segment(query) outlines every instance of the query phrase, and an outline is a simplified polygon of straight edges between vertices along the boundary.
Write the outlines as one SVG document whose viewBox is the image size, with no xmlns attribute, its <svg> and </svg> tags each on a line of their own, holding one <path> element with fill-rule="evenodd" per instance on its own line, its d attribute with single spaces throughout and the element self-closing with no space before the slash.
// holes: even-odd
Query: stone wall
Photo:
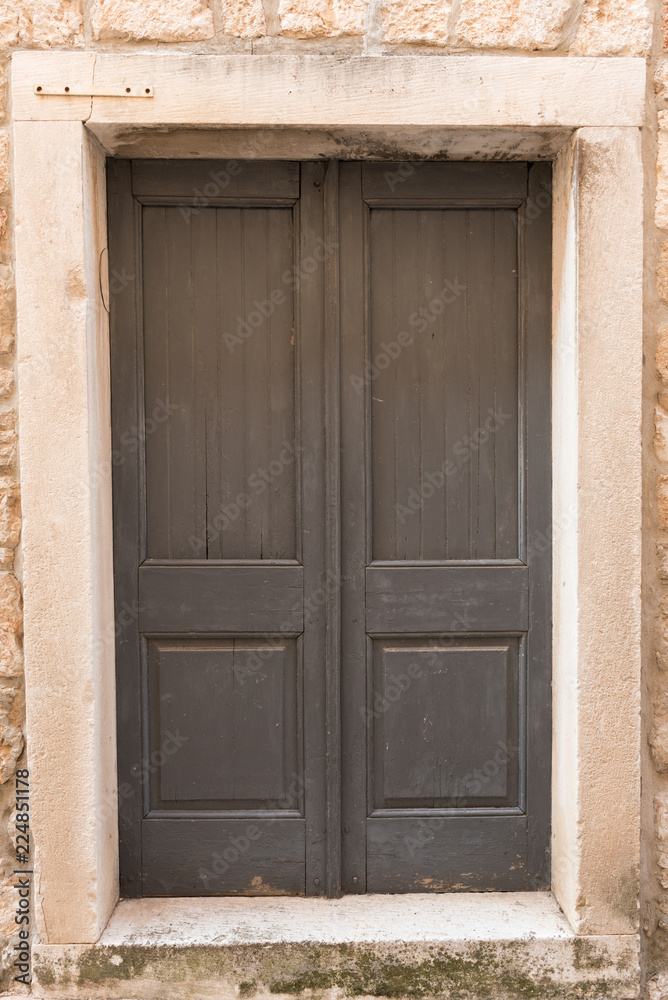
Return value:
<svg viewBox="0 0 668 1000">
<path fill-rule="evenodd" d="M 8 938 L 13 931 L 14 892 L 12 886 L 14 820 L 12 810 L 15 770 L 26 763 L 30 747 L 24 749 L 20 593 L 21 566 L 17 420 L 15 400 L 11 171 L 8 164 L 11 145 L 6 82 L 11 54 L 17 49 L 66 48 L 112 51 L 183 50 L 192 52 L 279 53 L 365 52 L 377 55 L 465 52 L 472 51 L 523 53 L 528 57 L 636 55 L 648 59 L 648 103 L 650 112 L 645 142 L 647 171 L 646 392 L 645 443 L 646 468 L 645 691 L 646 733 L 642 925 L 653 1000 L 668 999 L 668 8 L 662 11 L 660 0 L 0 0 L 0 71 L 3 77 L 0 108 L 0 952 L 5 972 L 0 987 L 9 983 Z"/>
<path fill-rule="evenodd" d="M 668 995 L 668 878 L 668 6 L 665 2 L 661 15 L 661 31 L 657 31 L 650 60 L 648 96 L 649 113 L 644 145 L 647 171 L 646 237 L 645 330 L 646 345 L 645 443 L 654 445 L 645 449 L 645 603 L 646 645 L 645 668 L 646 727 L 649 758 L 645 763 L 644 786 L 643 875 L 642 926 L 648 975 L 660 973 L 649 981 L 651 1000 L 664 1000 Z"/>
</svg>

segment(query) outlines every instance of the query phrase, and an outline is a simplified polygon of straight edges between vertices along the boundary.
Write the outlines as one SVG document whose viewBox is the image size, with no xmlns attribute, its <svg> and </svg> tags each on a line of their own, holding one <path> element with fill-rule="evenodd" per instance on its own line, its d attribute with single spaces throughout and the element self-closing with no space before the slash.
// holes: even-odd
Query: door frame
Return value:
<svg viewBox="0 0 668 1000">
<path fill-rule="evenodd" d="M 27 728 L 40 899 L 36 909 L 42 942 L 71 944 L 96 942 L 118 900 L 118 876 L 113 639 L 130 610 L 112 608 L 111 467 L 118 460 L 110 446 L 107 296 L 125 276 L 112 274 L 110 290 L 100 290 L 106 241 L 104 155 L 189 156 L 195 140 L 206 155 L 234 157 L 252 132 L 263 155 L 305 159 L 331 147 L 350 149 L 350 158 L 381 157 L 391 141 L 393 159 L 408 159 L 426 132 L 455 158 L 554 159 L 553 204 L 536 204 L 536 212 L 553 211 L 553 532 L 554 574 L 553 603 L 553 891 L 576 932 L 626 936 L 638 932 L 640 801 L 642 236 L 643 178 L 640 142 L 645 82 L 645 60 L 450 56 L 376 58 L 144 55 L 21 52 L 12 61 L 21 472 L 23 491 Z M 96 83 L 135 78 L 155 85 L 156 101 L 80 97 L 38 97 L 36 83 L 92 83 L 94 65 Z M 287 132 L 262 130 L 279 122 Z"/>
</svg>

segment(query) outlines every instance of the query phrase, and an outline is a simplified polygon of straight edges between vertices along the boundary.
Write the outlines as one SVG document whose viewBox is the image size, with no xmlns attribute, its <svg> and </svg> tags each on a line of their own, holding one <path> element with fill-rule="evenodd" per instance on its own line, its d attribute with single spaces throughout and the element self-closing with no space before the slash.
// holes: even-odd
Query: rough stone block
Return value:
<svg viewBox="0 0 668 1000">
<path fill-rule="evenodd" d="M 205 0 L 128 0 L 95 0 L 90 14 L 94 39 L 152 40 L 166 42 L 195 41 L 212 37 L 215 33 L 212 12 Z"/>
<path fill-rule="evenodd" d="M 11 410 L 0 414 L 0 468 L 6 469 L 12 465 L 16 456 L 17 439 L 18 440 L 16 428 L 17 422 L 17 415 L 15 411 Z"/>
<path fill-rule="evenodd" d="M 668 793 L 664 792 L 656 795 L 654 801 L 655 830 L 658 850 L 658 862 L 660 871 L 659 876 L 661 883 L 664 887 L 668 888 Z"/>
<path fill-rule="evenodd" d="M 0 547 L 12 550 L 18 545 L 21 529 L 20 486 L 12 477 L 0 477 Z"/>
<path fill-rule="evenodd" d="M 8 397 L 13 393 L 15 381 L 13 372 L 9 369 L 4 368 L 0 368 L 0 398 L 4 398 Z"/>
<path fill-rule="evenodd" d="M 16 427 L 17 421 L 17 415 L 15 411 L 11 410 L 0 414 L 0 468 L 6 469 L 12 465 L 16 457 L 17 435 Z"/>
<path fill-rule="evenodd" d="M 656 285 L 658 294 L 662 301 L 668 304 L 668 241 L 661 243 L 659 259 L 656 271 Z"/>
<path fill-rule="evenodd" d="M 265 35 L 267 30 L 264 10 L 261 0 L 224 0 L 223 11 L 223 25 L 225 33 L 244 38 L 256 38 Z"/>
<path fill-rule="evenodd" d="M 7 320 L 0 320 L 0 354 L 4 354 L 12 351 L 14 344 L 14 326 L 12 322 Z"/>
<path fill-rule="evenodd" d="M 655 357 L 655 361 L 658 373 L 660 377 L 664 382 L 668 383 L 668 325 L 660 329 L 658 336 L 658 342 Z"/>
<path fill-rule="evenodd" d="M 663 773 L 668 772 L 668 692 L 661 690 L 655 695 L 653 706 L 653 717 L 652 726 L 648 738 L 654 764 L 658 772 Z"/>
<path fill-rule="evenodd" d="M 668 975 L 664 974 L 659 974 L 648 981 L 647 986 L 648 994 L 647 992 L 648 1000 L 668 1000 Z"/>
<path fill-rule="evenodd" d="M 660 577 L 663 579 L 668 579 L 668 542 L 658 541 L 656 545 L 657 569 Z"/>
<path fill-rule="evenodd" d="M 0 0 L 0 47 L 8 47 L 19 43 L 41 48 L 67 45 L 80 46 L 84 44 L 82 8 L 79 0 L 5 0 Z"/>
<path fill-rule="evenodd" d="M 658 134 L 656 169 L 656 191 L 655 222 L 658 228 L 668 229 L 668 129 L 660 128 Z"/>
<path fill-rule="evenodd" d="M 17 579 L 9 572 L 0 572 L 0 676 L 9 677 L 18 676 L 22 669 L 22 653 L 21 649 L 22 619 L 20 588 Z"/>
<path fill-rule="evenodd" d="M 15 314 L 13 290 L 8 283 L 4 283 L 0 279 L 0 354 L 7 353 L 12 350 L 14 342 L 14 318 Z"/>
<path fill-rule="evenodd" d="M 9 186 L 9 138 L 7 129 L 0 129 L 0 193 L 7 191 Z"/>
<path fill-rule="evenodd" d="M 385 41 L 392 43 L 416 43 L 438 45 L 446 45 L 448 41 L 448 21 L 452 5 L 451 0 L 385 0 L 382 9 L 383 37 Z"/>
<path fill-rule="evenodd" d="M 15 553 L 13 549 L 11 549 L 0 547 L 0 570 L 7 571 L 13 570 L 15 561 Z"/>
<path fill-rule="evenodd" d="M 654 417 L 655 423 L 655 432 L 653 442 L 655 453 L 658 460 L 662 462 L 668 462 L 668 414 L 660 407 L 655 407 L 655 413 Z"/>
<path fill-rule="evenodd" d="M 16 689 L 7 687 L 0 687 L 0 784 L 4 783 L 14 774 L 17 762 L 23 753 L 24 741 L 23 734 L 21 729 L 22 713 L 20 693 Z"/>
<path fill-rule="evenodd" d="M 654 77 L 654 88 L 657 99 L 661 102 L 665 101 L 668 97 L 668 58 L 663 57 L 658 62 Z"/>
<path fill-rule="evenodd" d="M 515 48 L 525 50 L 537 50 L 554 49 L 560 44 L 563 28 L 571 5 L 570 0 L 521 0 L 462 0 L 459 14 L 454 31 L 456 44 L 476 48 Z"/>
<path fill-rule="evenodd" d="M 653 15 L 648 0 L 585 0 L 578 29 L 571 50 L 572 54 L 588 56 L 623 55 L 646 56 L 650 51 L 652 36 Z"/>
<path fill-rule="evenodd" d="M 279 13 L 282 34 L 297 38 L 329 37 L 344 35 L 358 35 L 364 33 L 364 19 L 369 0 L 280 0 Z"/>
<path fill-rule="evenodd" d="M 660 474 L 657 478 L 657 502 L 660 526 L 668 528 L 668 474 Z"/>
</svg>

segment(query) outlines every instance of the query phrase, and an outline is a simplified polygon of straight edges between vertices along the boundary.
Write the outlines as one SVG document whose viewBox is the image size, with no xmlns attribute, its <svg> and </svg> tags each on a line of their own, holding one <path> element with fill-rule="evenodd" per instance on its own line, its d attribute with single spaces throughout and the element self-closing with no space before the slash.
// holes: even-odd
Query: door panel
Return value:
<svg viewBox="0 0 668 1000">
<path fill-rule="evenodd" d="M 195 213 L 184 213 L 181 207 L 145 206 L 143 212 L 142 268 L 144 279 L 145 411 L 153 429 L 146 437 L 147 559 L 296 559 L 294 296 L 288 294 L 280 277 L 294 265 L 293 206 L 282 208 L 207 208 Z"/>
<path fill-rule="evenodd" d="M 323 648 L 326 611 L 319 606 L 306 616 L 304 595 L 316 591 L 324 576 L 323 281 L 305 265 L 323 244 L 323 165 L 240 163 L 231 178 L 217 163 L 110 162 L 110 253 L 136 281 L 125 283 L 112 302 L 113 428 L 115 454 L 116 600 L 130 618 L 118 637 L 119 778 L 127 794 L 121 805 L 122 890 L 124 894 L 323 893 L 326 885 L 325 828 L 326 741 Z"/>
<path fill-rule="evenodd" d="M 515 210 L 371 209 L 369 214 L 371 407 L 372 497 L 372 550 L 374 560 L 424 560 L 518 558 L 518 415 L 517 232 Z M 476 293 L 466 295 L 473 283 Z"/>
<path fill-rule="evenodd" d="M 151 705 L 151 730 L 155 737 L 153 751 L 158 752 L 178 732 L 178 755 L 168 755 L 154 776 L 153 809 L 191 808 L 197 802 L 200 808 L 247 809 L 289 808 L 288 779 L 300 770 L 298 728 L 298 688 L 296 644 L 294 639 L 271 644 L 247 640 L 150 640 L 149 645 L 149 697 Z"/>
<path fill-rule="evenodd" d="M 340 170 L 342 354 L 342 504 L 348 515 L 343 541 L 343 890 L 348 893 L 540 888 L 548 884 L 549 786 L 549 554 L 534 545 L 537 532 L 549 538 L 549 277 L 550 257 L 549 218 L 525 219 L 526 202 L 550 182 L 548 167 L 510 164 L 502 184 L 495 165 L 345 164 Z"/>
<path fill-rule="evenodd" d="M 118 728 L 122 894 L 129 895 L 306 894 L 537 889 L 549 885 L 550 707 L 550 218 L 535 210 L 536 196 L 551 184 L 546 164 L 207 162 L 109 162 L 110 266 L 117 275 L 111 310 Z"/>
<path fill-rule="evenodd" d="M 518 733 L 519 639 L 501 636 L 496 639 L 460 639 L 444 649 L 412 640 L 378 639 L 373 641 L 374 681 L 372 708 L 373 738 L 373 815 L 385 809 L 518 806 Z M 471 745 L 471 733 L 476 733 L 475 745 Z"/>
</svg>

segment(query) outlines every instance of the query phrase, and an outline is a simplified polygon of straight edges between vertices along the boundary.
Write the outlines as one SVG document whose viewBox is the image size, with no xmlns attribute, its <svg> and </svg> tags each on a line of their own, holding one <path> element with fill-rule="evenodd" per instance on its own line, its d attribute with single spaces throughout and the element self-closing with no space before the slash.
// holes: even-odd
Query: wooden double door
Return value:
<svg viewBox="0 0 668 1000">
<path fill-rule="evenodd" d="M 549 884 L 550 699 L 550 169 L 544 163 L 111 161 L 109 165 L 110 272 L 119 786 L 122 894 L 127 895 L 307 894 L 539 889 Z"/>
</svg>

